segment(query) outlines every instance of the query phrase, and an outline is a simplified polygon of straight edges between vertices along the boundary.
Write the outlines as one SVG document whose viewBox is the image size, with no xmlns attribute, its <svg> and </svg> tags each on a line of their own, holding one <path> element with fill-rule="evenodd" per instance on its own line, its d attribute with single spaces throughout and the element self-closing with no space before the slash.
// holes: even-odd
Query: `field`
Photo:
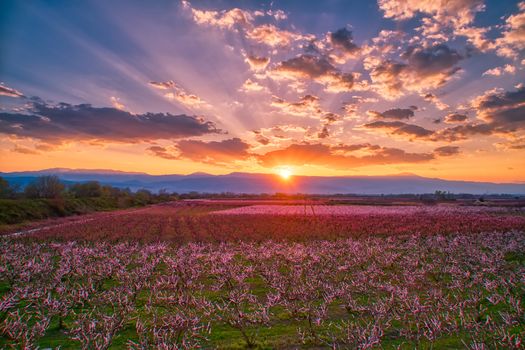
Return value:
<svg viewBox="0 0 525 350">
<path fill-rule="evenodd" d="M 78 349 L 165 349 L 202 348 L 237 349 L 248 348 L 271 349 L 362 349 L 523 348 L 525 339 L 525 215 L 521 208 L 457 206 L 453 205 L 417 206 L 354 206 L 296 201 L 199 200 L 175 202 L 136 209 L 51 220 L 4 229 L 0 244 L 0 347 Z"/>
</svg>

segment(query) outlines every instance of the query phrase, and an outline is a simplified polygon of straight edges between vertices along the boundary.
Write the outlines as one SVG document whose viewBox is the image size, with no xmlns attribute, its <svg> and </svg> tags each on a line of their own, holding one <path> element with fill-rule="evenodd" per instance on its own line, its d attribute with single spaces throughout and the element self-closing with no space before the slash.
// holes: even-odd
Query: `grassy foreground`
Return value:
<svg viewBox="0 0 525 350">
<path fill-rule="evenodd" d="M 445 235 L 411 234 L 384 236 L 364 236 L 337 240 L 283 241 L 241 241 L 175 244 L 166 242 L 140 244 L 133 241 L 112 242 L 75 240 L 59 242 L 42 238 L 3 239 L 0 244 L 0 347 L 82 349 L 148 349 L 207 348 L 230 349 L 253 348 L 265 349 L 372 348 L 432 349 L 481 348 L 520 348 L 525 335 L 524 309 L 525 295 L 525 235 L 522 230 L 474 234 L 466 232 Z"/>
<path fill-rule="evenodd" d="M 96 211 L 103 211 L 119 209 L 119 204 L 117 200 L 112 198 L 65 198 L 49 199 L 0 199 L 0 224 L 15 224 L 30 221 L 46 219 L 56 217 L 61 217 L 88 213 Z"/>
</svg>

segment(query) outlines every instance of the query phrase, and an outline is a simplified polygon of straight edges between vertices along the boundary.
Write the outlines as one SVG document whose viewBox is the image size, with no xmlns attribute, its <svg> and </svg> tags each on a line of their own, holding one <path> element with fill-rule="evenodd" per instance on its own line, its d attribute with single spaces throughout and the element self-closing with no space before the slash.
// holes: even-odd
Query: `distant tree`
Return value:
<svg viewBox="0 0 525 350">
<path fill-rule="evenodd" d="M 0 198 L 11 198 L 14 194 L 15 191 L 14 190 L 10 185 L 8 181 L 1 177 L 0 178 Z"/>
<path fill-rule="evenodd" d="M 158 193 L 157 197 L 159 200 L 160 201 L 168 201 L 170 199 L 170 195 L 168 191 L 165 189 L 160 189 Z"/>
<path fill-rule="evenodd" d="M 32 182 L 26 186 L 25 191 L 26 197 L 31 198 L 56 198 L 60 197 L 65 188 L 64 184 L 60 180 L 57 176 L 53 175 L 49 175 L 47 176 L 42 176 L 37 178 Z"/>
<path fill-rule="evenodd" d="M 139 189 L 135 194 L 135 203 L 142 205 L 148 204 L 152 202 L 152 198 L 153 196 L 151 192 L 145 189 Z"/>
<path fill-rule="evenodd" d="M 441 200 L 446 200 L 451 199 L 453 198 L 453 194 L 451 192 L 447 191 L 436 190 L 434 194 L 436 198 L 436 199 Z"/>
<path fill-rule="evenodd" d="M 103 192 L 100 183 L 96 181 L 91 181 L 84 183 L 79 183 L 75 184 L 70 187 L 70 192 L 74 194 L 74 196 L 78 198 L 101 197 Z"/>
</svg>

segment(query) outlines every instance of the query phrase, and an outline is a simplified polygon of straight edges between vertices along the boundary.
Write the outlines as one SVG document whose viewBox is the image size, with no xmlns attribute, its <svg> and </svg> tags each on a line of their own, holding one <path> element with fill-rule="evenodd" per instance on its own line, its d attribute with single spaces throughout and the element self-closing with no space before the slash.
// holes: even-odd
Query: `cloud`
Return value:
<svg viewBox="0 0 525 350">
<path fill-rule="evenodd" d="M 494 76 L 500 76 L 506 73 L 514 74 L 516 71 L 516 67 L 513 66 L 509 64 L 504 65 L 506 66 L 501 67 L 497 67 L 490 69 L 486 71 L 482 74 L 483 76 L 487 75 Z"/>
<path fill-rule="evenodd" d="M 367 113 L 371 116 L 378 119 L 392 119 L 399 120 L 408 119 L 414 116 L 414 110 L 418 108 L 414 108 L 402 109 L 400 108 L 394 108 L 381 113 L 376 111 L 368 111 Z"/>
<path fill-rule="evenodd" d="M 312 140 L 317 139 L 318 131 L 311 127 L 305 127 L 295 124 L 281 124 L 279 125 L 275 125 L 271 127 L 258 129 L 252 131 L 255 136 L 255 140 L 262 145 L 281 146 L 283 142 L 289 141 L 294 142 L 298 142 L 306 140 Z"/>
<path fill-rule="evenodd" d="M 313 39 L 313 36 L 309 35 L 304 35 L 280 29 L 273 25 L 269 24 L 264 24 L 253 28 L 246 33 L 247 38 L 255 42 L 260 44 L 264 44 L 271 47 L 286 47 L 296 41 L 307 40 Z"/>
<path fill-rule="evenodd" d="M 451 124 L 454 123 L 461 123 L 467 120 L 468 118 L 466 115 L 457 113 L 451 113 L 447 115 L 446 115 L 444 120 L 446 124 L 447 123 Z"/>
<path fill-rule="evenodd" d="M 459 147 L 455 146 L 442 146 L 444 147 L 439 147 L 434 150 L 434 154 L 441 156 L 447 157 L 448 156 L 452 156 L 460 153 L 460 151 Z"/>
<path fill-rule="evenodd" d="M 35 155 L 39 154 L 41 153 L 36 150 L 32 149 L 16 145 L 12 150 L 12 152 L 14 152 L 22 154 Z"/>
<path fill-rule="evenodd" d="M 407 0 L 379 0 L 378 3 L 386 18 L 391 18 L 397 20 L 406 20 L 420 14 L 424 17 L 421 19 L 422 25 L 415 29 L 421 32 L 423 42 L 428 43 L 444 42 L 456 36 L 463 36 L 471 44 L 482 52 L 486 52 L 494 49 L 498 55 L 513 58 L 518 58 L 518 51 L 525 48 L 525 1 L 518 3 L 519 12 L 506 18 L 505 24 L 491 27 L 477 27 L 471 26 L 477 13 L 485 9 L 484 0 L 441 0 L 429 1 Z M 494 40 L 487 37 L 487 33 L 495 28 L 502 29 L 501 36 Z"/>
<path fill-rule="evenodd" d="M 202 25 L 213 26 L 225 30 L 232 30 L 243 33 L 246 38 L 256 43 L 266 45 L 273 48 L 282 47 L 286 47 L 297 41 L 310 40 L 314 38 L 312 35 L 305 35 L 281 29 L 272 24 L 253 25 L 256 17 L 269 17 L 273 20 L 282 20 L 287 18 L 286 14 L 282 10 L 256 11 L 250 11 L 237 8 L 222 11 L 204 10 L 194 9 L 188 1 L 182 1 L 183 7 L 191 13 L 192 18 L 197 24 Z"/>
<path fill-rule="evenodd" d="M 443 22 L 452 22 L 458 25 L 463 25 L 471 23 L 474 19 L 476 13 L 484 9 L 483 0 L 438 0 L 430 1 L 408 0 L 378 0 L 379 8 L 383 11 L 386 18 L 392 18 L 398 20 L 404 20 L 412 18 L 418 13 L 430 15 Z"/>
<path fill-rule="evenodd" d="M 270 58 L 268 57 L 261 57 L 253 55 L 245 55 L 245 62 L 249 64 L 251 69 L 255 71 L 258 71 L 263 70 L 267 67 L 270 62 Z"/>
<path fill-rule="evenodd" d="M 327 119 L 333 121 L 340 119 L 340 116 L 322 109 L 319 102 L 319 97 L 311 95 L 305 95 L 296 102 L 290 102 L 274 96 L 274 98 L 271 103 L 271 106 L 280 109 L 284 113 L 296 116 L 316 118 L 317 119 Z"/>
<path fill-rule="evenodd" d="M 511 149 L 512 150 L 524 150 L 525 148 L 525 137 L 519 137 L 506 142 L 497 144 L 497 146 L 505 150 Z"/>
<path fill-rule="evenodd" d="M 434 104 L 437 109 L 442 110 L 449 108 L 449 105 L 448 105 L 444 103 L 435 95 L 431 93 L 425 93 L 421 95 L 423 98 L 425 100 Z"/>
<path fill-rule="evenodd" d="M 522 85 L 517 87 L 516 91 L 491 90 L 473 100 L 471 104 L 476 111 L 478 119 L 483 122 L 465 124 L 440 130 L 432 134 L 428 139 L 432 141 L 446 141 L 450 142 L 464 140 L 474 136 L 483 135 L 485 136 L 496 135 L 508 138 L 512 137 L 513 133 L 525 130 L 525 86 Z M 449 119 L 459 120 L 463 119 L 463 115 L 450 115 Z"/>
<path fill-rule="evenodd" d="M 353 41 L 352 32 L 346 28 L 342 28 L 334 32 L 330 32 L 327 36 L 327 40 L 330 45 L 333 49 L 328 55 L 337 63 L 343 64 L 350 59 L 357 57 L 358 53 L 360 52 L 360 48 Z"/>
<path fill-rule="evenodd" d="M 442 141 L 451 142 L 465 140 L 473 136 L 482 135 L 489 136 L 495 134 L 509 134 L 507 129 L 492 124 L 484 123 L 459 125 L 435 131 L 427 129 L 417 125 L 396 121 L 392 122 L 386 121 L 377 121 L 361 126 L 366 129 L 377 130 L 391 135 L 395 135 L 403 137 L 411 141 L 420 140 L 438 142 Z"/>
<path fill-rule="evenodd" d="M 110 98 L 111 103 L 115 109 L 123 110 L 125 109 L 125 105 L 120 102 L 120 98 L 112 96 Z"/>
<path fill-rule="evenodd" d="M 429 48 L 426 48 L 411 46 L 400 56 L 407 60 L 409 67 L 422 76 L 433 76 L 447 71 L 455 66 L 463 57 L 455 50 L 448 47 L 447 45 L 439 44 L 440 45 L 435 45 Z"/>
<path fill-rule="evenodd" d="M 253 21 L 254 16 L 251 12 L 242 10 L 238 8 L 234 8 L 226 11 L 200 10 L 193 8 L 188 1 L 182 1 L 183 8 L 187 10 L 191 13 L 193 19 L 197 24 L 215 26 L 224 29 L 232 29 L 238 26 L 245 26 L 249 24 Z"/>
<path fill-rule="evenodd" d="M 490 31 L 490 27 L 485 28 L 481 27 L 463 26 L 465 27 L 455 28 L 453 33 L 458 36 L 464 36 L 468 42 L 472 44 L 476 48 L 482 52 L 487 52 L 487 51 L 495 49 L 495 43 L 488 39 L 486 34 Z"/>
<path fill-rule="evenodd" d="M 255 130 L 251 131 L 255 134 L 255 140 L 262 145 L 267 145 L 270 143 L 270 139 L 262 134 L 261 131 L 257 130 Z"/>
<path fill-rule="evenodd" d="M 149 85 L 155 88 L 162 90 L 167 90 L 173 88 L 177 87 L 176 86 L 175 82 L 171 80 L 164 82 L 159 82 L 153 81 L 149 82 Z"/>
<path fill-rule="evenodd" d="M 23 138 L 31 138 L 41 140 L 47 143 L 58 144 L 71 141 L 99 141 L 133 143 L 164 139 L 174 139 L 222 132 L 212 123 L 193 116 L 183 115 L 175 115 L 168 113 L 156 113 L 134 114 L 114 108 L 105 107 L 99 108 L 87 104 L 73 105 L 65 103 L 54 105 L 39 103 L 33 103 L 32 107 L 28 114 L 14 113 L 0 113 L 0 133 Z"/>
<path fill-rule="evenodd" d="M 384 13 L 384 17 L 396 20 L 406 20 L 414 17 L 417 15 L 422 15 L 422 25 L 415 29 L 421 32 L 424 41 L 439 42 L 448 41 L 452 34 L 464 36 L 477 47 L 484 49 L 488 44 L 488 40 L 484 38 L 488 29 L 484 28 L 471 27 L 477 13 L 485 9 L 484 0 L 436 0 L 430 1 L 408 0 L 378 0 L 379 7 Z M 452 33 L 447 32 L 450 28 Z"/>
<path fill-rule="evenodd" d="M 212 141 L 208 142 L 196 140 L 182 140 L 177 142 L 175 146 L 178 152 L 178 157 L 198 162 L 213 164 L 227 164 L 242 160 L 246 160 L 253 155 L 249 152 L 250 145 L 238 138 L 233 138 L 221 141 Z"/>
<path fill-rule="evenodd" d="M 422 139 L 427 138 L 434 134 L 434 132 L 417 125 L 405 123 L 400 121 L 377 121 L 363 125 L 364 128 L 378 130 L 386 132 L 393 135 L 398 135 L 406 137 L 412 140 L 415 139 Z"/>
<path fill-rule="evenodd" d="M 202 163 L 217 165 L 227 165 L 241 160 L 245 160 L 253 156 L 249 151 L 250 145 L 238 138 L 226 139 L 228 140 L 216 141 L 182 140 L 177 142 L 173 145 L 168 147 L 158 146 L 152 146 L 147 148 L 148 153 L 154 156 L 170 160 L 189 160 Z"/>
<path fill-rule="evenodd" d="M 516 51 L 525 49 L 525 1 L 518 3 L 519 12 L 508 17 L 504 26 L 505 29 L 502 33 L 502 37 L 496 40 L 495 46 L 499 55 L 515 58 L 519 55 Z"/>
<path fill-rule="evenodd" d="M 505 130 L 494 125 L 485 123 L 473 124 L 471 123 L 448 128 L 440 130 L 431 135 L 428 139 L 431 141 L 444 141 L 451 142 L 465 140 L 473 136 L 483 135 L 488 136 L 498 133 L 506 133 Z"/>
<path fill-rule="evenodd" d="M 19 97 L 24 97 L 24 96 L 21 92 L 17 90 L 6 86 L 2 83 L 0 83 L 0 96 Z"/>
<path fill-rule="evenodd" d="M 352 32 L 347 29 L 347 28 L 343 28 L 328 34 L 329 43 L 336 49 L 346 52 L 350 53 L 354 53 L 360 49 L 353 41 Z"/>
<path fill-rule="evenodd" d="M 517 87 L 516 91 L 511 91 L 491 90 L 473 100 L 472 107 L 476 109 L 478 118 L 498 126 L 505 126 L 509 128 L 521 128 L 525 127 L 525 86 L 523 84 Z"/>
<path fill-rule="evenodd" d="M 175 100 L 184 105 L 190 107 L 196 107 L 209 106 L 209 104 L 196 95 L 188 93 L 182 89 L 178 89 L 177 91 L 173 92 L 169 92 L 164 95 L 167 99 L 171 100 Z"/>
<path fill-rule="evenodd" d="M 270 105 L 273 107 L 278 108 L 281 112 L 292 115 L 297 116 L 306 117 L 310 117 L 314 115 L 319 112 L 319 98 L 315 96 L 311 95 L 305 95 L 297 102 L 289 102 L 275 96 L 274 96 L 272 101 Z"/>
<path fill-rule="evenodd" d="M 436 154 L 432 153 L 409 153 L 400 149 L 383 147 L 376 145 L 367 144 L 345 145 L 331 146 L 319 143 L 315 144 L 305 143 L 300 144 L 293 144 L 283 149 L 268 152 L 258 157 L 260 164 L 266 167 L 291 166 L 301 166 L 308 165 L 321 166 L 336 169 L 346 169 L 350 168 L 374 165 L 411 163 L 416 163 L 429 161 L 435 158 Z"/>
<path fill-rule="evenodd" d="M 164 147 L 160 146 L 152 146 L 147 148 L 148 153 L 157 157 L 158 157 L 170 160 L 175 160 L 180 159 L 178 156 L 168 149 Z"/>
<path fill-rule="evenodd" d="M 460 70 L 456 65 L 463 57 L 455 50 L 443 44 L 438 44 L 428 48 L 411 46 L 400 56 L 406 62 L 397 62 L 389 60 L 381 61 L 377 63 L 371 60 L 365 63 L 365 68 L 370 69 L 370 76 L 376 92 L 388 99 L 395 99 L 403 95 L 405 91 L 416 92 L 422 93 L 431 89 L 440 87 L 450 80 L 454 74 Z"/>
<path fill-rule="evenodd" d="M 280 109 L 281 112 L 291 115 L 303 117 L 313 118 L 321 121 L 322 123 L 321 130 L 317 134 L 317 138 L 325 138 L 329 136 L 328 126 L 334 124 L 342 119 L 341 115 L 323 110 L 319 103 L 319 99 L 317 96 L 309 95 L 305 95 L 297 102 L 289 102 L 274 96 L 274 100 L 271 102 L 271 106 Z"/>
<path fill-rule="evenodd" d="M 327 126 L 326 125 L 322 127 L 321 131 L 318 132 L 317 137 L 320 139 L 324 139 L 330 136 L 330 134 Z"/>
<path fill-rule="evenodd" d="M 260 84 L 256 81 L 252 81 L 251 79 L 247 79 L 239 89 L 239 91 L 248 92 L 269 92 L 268 88 L 267 87 Z"/>
<path fill-rule="evenodd" d="M 188 107 L 208 107 L 210 106 L 207 102 L 203 100 L 198 96 L 194 94 L 188 93 L 185 89 L 178 85 L 174 81 L 170 80 L 165 82 L 157 82 L 153 81 L 149 82 L 149 85 L 157 89 L 164 90 L 172 90 L 172 91 L 164 93 L 164 97 L 170 100 L 174 100 Z"/>
<path fill-rule="evenodd" d="M 354 75 L 350 73 L 343 73 L 332 65 L 327 59 L 307 54 L 303 54 L 293 58 L 279 63 L 273 70 L 270 75 L 273 78 L 281 78 L 293 80 L 311 80 L 324 85 L 327 92 L 343 92 L 352 90 L 354 83 Z"/>
</svg>

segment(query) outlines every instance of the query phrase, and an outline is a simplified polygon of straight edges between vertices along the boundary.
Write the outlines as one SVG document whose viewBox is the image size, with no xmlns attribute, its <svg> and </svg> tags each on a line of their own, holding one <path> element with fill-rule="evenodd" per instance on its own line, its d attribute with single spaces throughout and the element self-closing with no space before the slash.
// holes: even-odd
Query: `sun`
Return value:
<svg viewBox="0 0 525 350">
<path fill-rule="evenodd" d="M 292 172 L 290 168 L 281 168 L 277 170 L 278 175 L 284 180 L 289 180 L 292 175 Z"/>
</svg>

